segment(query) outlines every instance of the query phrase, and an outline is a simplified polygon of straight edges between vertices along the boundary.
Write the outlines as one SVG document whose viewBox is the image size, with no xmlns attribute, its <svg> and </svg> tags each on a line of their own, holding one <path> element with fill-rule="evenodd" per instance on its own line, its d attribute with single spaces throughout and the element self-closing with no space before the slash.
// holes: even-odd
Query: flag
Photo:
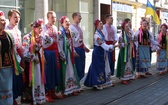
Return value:
<svg viewBox="0 0 168 105">
<path fill-rule="evenodd" d="M 160 24 L 160 20 L 156 12 L 156 11 L 155 7 L 151 4 L 149 0 L 147 0 L 146 9 L 146 15 L 150 15 L 153 16 L 153 20 L 159 25 Z"/>
</svg>

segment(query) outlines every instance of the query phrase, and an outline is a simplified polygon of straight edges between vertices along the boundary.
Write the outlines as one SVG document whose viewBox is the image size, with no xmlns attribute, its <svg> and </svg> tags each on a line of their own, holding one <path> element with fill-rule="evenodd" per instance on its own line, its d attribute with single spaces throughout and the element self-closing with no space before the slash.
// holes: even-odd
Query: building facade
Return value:
<svg viewBox="0 0 168 105">
<path fill-rule="evenodd" d="M 82 20 L 80 24 L 84 34 L 84 43 L 85 41 L 87 47 L 92 48 L 93 48 L 93 38 L 95 29 L 93 24 L 95 19 L 100 19 L 105 23 L 104 15 L 108 14 L 112 14 L 112 15 L 114 19 L 113 25 L 117 28 L 117 32 L 120 33 L 121 29 L 121 24 L 122 22 L 126 17 L 131 19 L 132 21 L 132 27 L 134 31 L 138 29 L 140 25 L 140 23 L 141 17 L 145 17 L 146 0 L 1 0 L 0 5 L 0 10 L 4 11 L 7 18 L 7 14 L 10 9 L 18 9 L 21 13 L 21 18 L 20 22 L 19 27 L 22 33 L 22 35 L 29 33 L 31 29 L 30 25 L 35 19 L 39 18 L 43 18 L 45 24 L 47 21 L 47 16 L 46 18 L 47 11 L 51 10 L 56 12 L 57 16 L 57 19 L 56 26 L 60 29 L 61 26 L 59 22 L 59 18 L 64 15 L 68 16 L 70 20 L 71 24 L 73 22 L 72 19 L 72 13 L 75 12 L 80 12 L 82 16 Z M 156 8 L 158 11 L 160 15 L 161 23 L 168 22 L 168 0 L 156 0 Z M 151 17 L 149 16 L 150 21 L 151 25 L 151 29 L 153 32 L 154 27 L 153 22 Z M 159 25 L 155 25 L 155 29 L 159 29 Z M 153 0 L 149 1 L 153 4 Z"/>
<path fill-rule="evenodd" d="M 122 21 L 126 18 L 130 18 L 132 22 L 132 27 L 133 31 L 136 31 L 140 26 L 140 22 L 142 17 L 145 17 L 146 7 L 147 0 L 112 0 L 112 12 L 114 20 L 114 21 L 113 25 L 117 28 L 117 32 L 120 33 L 121 29 L 121 25 Z M 168 19 L 168 0 L 149 0 L 153 6 L 155 1 L 155 4 L 156 10 L 158 14 L 161 21 L 161 24 L 167 22 L 168 22 L 167 17 Z M 150 30 L 156 33 L 153 35 L 156 35 L 159 29 L 159 25 L 156 25 L 153 20 L 152 17 L 147 15 L 146 17 L 147 17 L 150 23 Z M 155 30 L 157 31 L 154 31 Z"/>
</svg>

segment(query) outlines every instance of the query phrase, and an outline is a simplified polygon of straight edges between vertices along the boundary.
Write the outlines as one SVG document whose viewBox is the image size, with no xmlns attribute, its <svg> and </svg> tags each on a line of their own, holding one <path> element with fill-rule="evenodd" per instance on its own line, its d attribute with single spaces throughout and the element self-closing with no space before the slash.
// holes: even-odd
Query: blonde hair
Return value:
<svg viewBox="0 0 168 105">
<path fill-rule="evenodd" d="M 47 19 L 49 16 L 49 14 L 57 14 L 53 11 L 48 11 L 47 14 Z"/>
</svg>

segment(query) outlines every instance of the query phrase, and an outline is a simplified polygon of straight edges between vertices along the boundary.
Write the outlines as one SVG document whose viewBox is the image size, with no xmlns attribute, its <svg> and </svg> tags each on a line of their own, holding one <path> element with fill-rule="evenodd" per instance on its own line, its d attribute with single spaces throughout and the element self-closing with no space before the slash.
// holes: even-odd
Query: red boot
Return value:
<svg viewBox="0 0 168 105">
<path fill-rule="evenodd" d="M 61 93 L 61 92 L 57 94 L 54 89 L 53 91 L 52 89 L 51 93 L 51 97 L 54 99 L 63 99 L 64 98 L 62 94 Z"/>
<path fill-rule="evenodd" d="M 57 97 L 55 91 L 56 90 L 52 90 L 50 94 L 51 94 L 52 99 L 57 99 Z"/>
<path fill-rule="evenodd" d="M 49 91 L 47 92 L 46 93 L 46 101 L 49 102 L 54 102 L 54 101 L 51 96 L 51 92 Z"/>
<path fill-rule="evenodd" d="M 13 100 L 13 105 L 18 105 L 16 101 L 17 100 Z"/>
</svg>

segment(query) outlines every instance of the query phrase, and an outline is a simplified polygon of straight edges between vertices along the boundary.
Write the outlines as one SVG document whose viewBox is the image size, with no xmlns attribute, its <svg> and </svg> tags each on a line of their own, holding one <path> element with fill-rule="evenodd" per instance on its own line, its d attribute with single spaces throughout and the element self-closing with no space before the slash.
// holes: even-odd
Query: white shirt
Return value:
<svg viewBox="0 0 168 105">
<path fill-rule="evenodd" d="M 83 34 L 82 29 L 78 26 L 74 26 L 77 24 L 73 24 L 69 26 L 71 27 L 69 28 L 72 34 L 72 37 L 73 35 L 75 39 L 74 40 L 74 47 L 78 47 L 82 45 L 84 42 L 83 41 L 81 42 L 78 40 L 81 39 L 83 40 Z M 80 29 L 75 28 L 77 27 Z"/>
<path fill-rule="evenodd" d="M 107 51 L 115 49 L 114 48 L 114 46 L 112 45 L 107 45 L 103 39 L 102 39 L 100 34 L 98 34 L 100 33 L 96 31 L 94 37 L 94 45 L 99 46 L 100 46 L 105 50 Z"/>
<path fill-rule="evenodd" d="M 116 28 L 112 25 L 111 24 L 111 28 L 114 32 L 114 40 L 111 40 L 108 39 L 108 33 L 105 25 L 107 24 L 103 25 L 103 27 L 102 31 L 105 37 L 105 41 L 112 41 L 116 40 L 114 41 L 118 41 L 118 38 Z"/>
</svg>

